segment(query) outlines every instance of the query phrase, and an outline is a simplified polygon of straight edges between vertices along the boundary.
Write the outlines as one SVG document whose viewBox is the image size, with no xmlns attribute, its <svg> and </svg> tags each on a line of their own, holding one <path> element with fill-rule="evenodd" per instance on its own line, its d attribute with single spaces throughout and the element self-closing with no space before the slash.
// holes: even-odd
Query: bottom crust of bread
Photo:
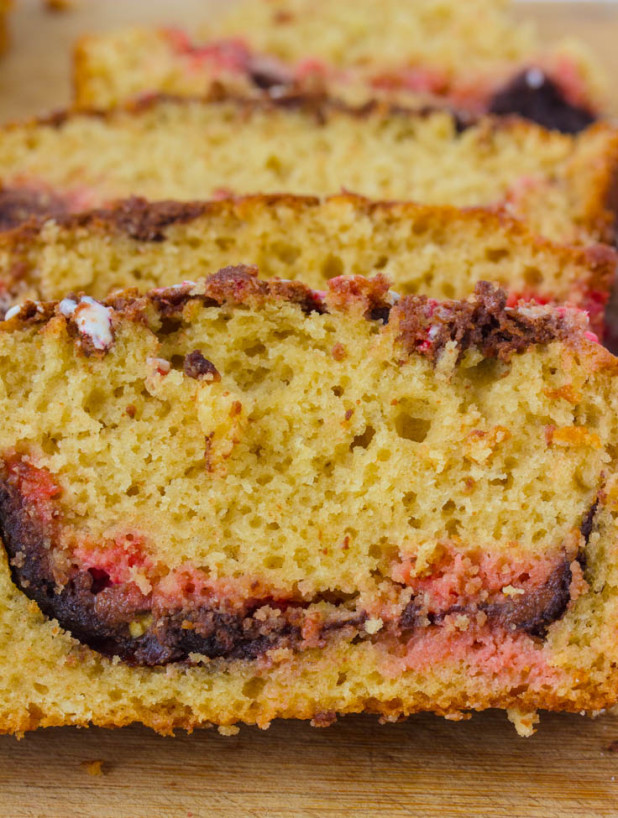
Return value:
<svg viewBox="0 0 618 818">
<path fill-rule="evenodd" d="M 45 619 L 36 604 L 25 597 L 13 584 L 5 555 L 0 552 L 0 664 L 6 669 L 0 676 L 0 732 L 20 734 L 40 727 L 67 726 L 122 727 L 138 721 L 162 734 L 216 725 L 224 728 L 240 722 L 266 728 L 275 717 L 311 720 L 314 726 L 327 726 L 340 715 L 363 712 L 378 715 L 385 721 L 395 721 L 426 710 L 451 719 L 465 719 L 467 712 L 495 708 L 506 709 L 521 733 L 531 733 L 537 709 L 596 714 L 615 701 L 615 675 L 599 686 L 603 668 L 549 671 L 545 683 L 539 670 L 539 685 L 529 685 L 535 671 L 524 659 L 534 660 L 534 647 L 518 655 L 514 642 L 507 637 L 502 644 L 491 640 L 478 648 L 492 661 L 512 659 L 509 683 L 497 675 L 492 686 L 485 674 L 475 676 L 468 664 L 454 656 L 442 666 L 438 664 L 403 670 L 405 659 L 391 655 L 389 673 L 382 648 L 367 641 L 357 645 L 335 640 L 326 647 L 295 654 L 285 649 L 269 653 L 268 662 L 214 660 L 202 666 L 132 667 L 119 660 L 105 658 L 76 641 L 54 621 Z"/>
</svg>

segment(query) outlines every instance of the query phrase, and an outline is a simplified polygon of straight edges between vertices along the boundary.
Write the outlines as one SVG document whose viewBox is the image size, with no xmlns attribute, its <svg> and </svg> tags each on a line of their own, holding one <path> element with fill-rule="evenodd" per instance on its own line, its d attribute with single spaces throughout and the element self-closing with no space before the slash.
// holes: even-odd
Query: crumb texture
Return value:
<svg viewBox="0 0 618 818">
<path fill-rule="evenodd" d="M 170 286 L 240 261 L 257 263 L 261 276 L 300 280 L 319 290 L 326 289 L 329 280 L 343 274 L 374 276 L 385 274 L 400 295 L 424 294 L 437 299 L 469 297 L 479 280 L 493 281 L 508 290 L 511 304 L 520 298 L 568 302 L 588 311 L 595 331 L 599 332 L 603 309 L 614 274 L 616 258 L 610 248 L 566 248 L 538 239 L 513 219 L 483 211 L 462 212 L 448 207 L 377 203 L 346 195 L 323 200 L 287 196 L 249 197 L 230 202 L 149 204 L 139 199 L 126 200 L 112 210 L 63 217 L 0 236 L 0 281 L 4 282 L 1 305 L 6 309 L 27 299 L 43 300 L 60 299 L 69 291 L 102 298 L 119 289 Z"/>
<path fill-rule="evenodd" d="M 154 100 L 103 114 L 72 113 L 43 122 L 9 126 L 0 132 L 0 176 L 4 187 L 45 191 L 64 197 L 68 209 L 79 211 L 132 195 L 183 201 L 259 192 L 327 195 L 347 190 L 378 200 L 412 200 L 428 204 L 501 207 L 525 221 L 539 234 L 564 242 L 612 241 L 614 218 L 609 199 L 613 187 L 618 137 L 610 127 L 599 123 L 576 137 L 552 132 L 523 121 L 485 119 L 462 130 L 460 120 L 447 111 L 397 112 L 376 104 L 354 110 L 308 97 L 273 102 Z"/>
<path fill-rule="evenodd" d="M 226 728 L 238 721 L 265 724 L 276 716 L 321 719 L 320 714 L 366 711 L 393 717 L 425 709 L 447 714 L 497 705 L 528 714 L 536 708 L 592 710 L 614 703 L 616 594 L 613 482 L 617 409 L 614 358 L 588 339 L 580 315 L 543 306 L 510 311 L 494 291 L 477 289 L 475 310 L 485 310 L 502 338 L 526 336 L 508 352 L 461 331 L 465 305 L 432 303 L 414 295 L 390 304 L 387 282 L 335 278 L 324 299 L 295 283 L 259 281 L 250 270 L 234 268 L 207 280 L 142 296 L 119 295 L 101 308 L 110 310 L 113 343 L 105 349 L 91 348 L 78 333 L 74 315 L 52 305 L 27 307 L 0 326 L 0 383 L 2 474 L 1 529 L 10 561 L 0 573 L 3 652 L 14 657 L 15 676 L 2 679 L 3 730 L 27 729 L 38 724 L 144 722 L 162 731 L 213 722 Z M 154 643 L 173 651 L 181 638 L 184 653 L 162 662 L 116 660 L 43 614 L 79 587 L 82 613 L 120 631 L 133 650 Z M 404 326 L 416 314 L 413 344 Z M 219 647 L 252 644 L 246 652 Z"/>
</svg>

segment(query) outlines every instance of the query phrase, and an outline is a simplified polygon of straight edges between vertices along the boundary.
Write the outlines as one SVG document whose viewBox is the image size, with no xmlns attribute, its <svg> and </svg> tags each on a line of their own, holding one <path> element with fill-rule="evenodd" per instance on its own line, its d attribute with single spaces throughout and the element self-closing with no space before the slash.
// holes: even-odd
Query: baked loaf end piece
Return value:
<svg viewBox="0 0 618 818">
<path fill-rule="evenodd" d="M 506 309 L 504 293 L 482 284 L 469 302 L 439 302 L 413 296 L 396 299 L 384 279 L 338 278 L 324 296 L 298 283 L 262 282 L 236 267 L 198 283 L 157 290 L 139 299 L 126 292 L 104 304 L 85 298 L 27 305 L 0 326 L 1 430 L 0 526 L 5 547 L 0 574 L 0 728 L 7 732 L 64 724 L 122 725 L 138 720 L 162 732 L 214 723 L 226 727 L 240 721 L 265 726 L 275 717 L 312 719 L 321 726 L 348 712 L 371 712 L 391 720 L 425 709 L 451 717 L 490 707 L 507 708 L 523 733 L 532 730 L 536 708 L 593 713 L 617 702 L 618 556 L 616 538 L 617 359 L 589 339 L 582 312 L 542 306 Z"/>
<path fill-rule="evenodd" d="M 342 274 L 387 275 L 396 291 L 403 295 L 422 293 L 435 298 L 467 298 L 480 280 L 493 281 L 508 290 L 510 304 L 522 298 L 545 302 L 568 302 L 589 312 L 594 332 L 602 333 L 603 313 L 615 272 L 616 254 L 607 246 L 580 248 L 558 246 L 533 235 L 519 222 L 500 213 L 404 203 L 374 203 L 348 194 L 324 200 L 275 195 L 204 203 L 147 202 L 139 199 L 124 200 L 112 209 L 65 216 L 0 234 L 0 308 L 5 310 L 26 299 L 45 300 L 60 298 L 74 290 L 102 299 L 115 290 L 131 287 L 146 290 L 190 279 L 239 261 L 257 263 L 261 276 L 301 280 L 313 288 L 325 289 L 329 279 Z"/>
<path fill-rule="evenodd" d="M 484 44 L 492 47 L 482 52 L 469 40 L 479 32 L 477 8 L 459 3 L 450 27 L 442 19 L 440 34 L 436 43 L 436 17 L 425 17 L 426 10 L 408 4 L 403 22 L 417 28 L 419 42 L 396 56 L 383 50 L 362 59 L 342 43 L 344 54 L 341 60 L 334 53 L 318 59 L 307 55 L 316 37 L 306 39 L 305 27 L 321 28 L 320 44 L 338 36 L 345 41 L 352 16 L 355 42 L 361 17 L 364 43 L 367 29 L 384 44 L 402 36 L 401 15 L 389 18 L 381 2 L 378 15 L 371 6 L 346 10 L 344 21 L 330 19 L 330 12 L 341 15 L 339 4 L 306 10 L 277 23 L 283 12 L 270 4 L 267 8 L 272 17 L 265 30 L 255 30 L 252 25 L 229 26 L 232 35 L 199 41 L 182 30 L 133 28 L 81 38 L 74 52 L 75 102 L 80 107 L 108 107 L 129 99 L 157 92 L 194 96 L 204 95 L 216 84 L 243 95 L 280 94 L 285 91 L 321 90 L 355 105 L 379 98 L 407 105 L 447 104 L 476 115 L 486 112 L 520 115 L 552 129 L 573 133 L 590 125 L 602 110 L 604 97 L 598 72 L 579 44 L 564 44 L 551 52 L 541 53 L 531 47 L 504 51 L 503 27 L 494 22 L 495 38 L 487 37 L 487 21 L 482 27 Z M 513 20 L 507 29 L 511 40 L 523 39 Z M 254 37 L 261 48 L 273 46 L 275 53 L 265 53 L 252 44 Z M 279 34 L 299 42 L 287 51 L 288 38 L 279 43 Z M 253 3 L 251 9 L 261 11 L 265 6 Z M 465 27 L 457 15 L 467 18 Z"/>
<path fill-rule="evenodd" d="M 598 123 L 577 136 L 563 135 L 522 120 L 485 118 L 469 127 L 447 110 L 415 112 L 378 105 L 350 108 L 312 97 L 291 97 L 274 102 L 227 99 L 204 101 L 159 98 L 106 112 L 62 113 L 49 119 L 8 126 L 0 131 L 0 185 L 18 217 L 33 208 L 39 212 L 63 206 L 81 210 L 135 194 L 151 199 L 191 200 L 259 192 L 329 195 L 345 189 L 374 199 L 410 199 L 427 204 L 448 204 L 463 207 L 484 205 L 505 206 L 543 236 L 566 242 L 612 241 L 614 234 L 614 191 L 618 153 L 618 133 L 608 125 Z"/>
</svg>

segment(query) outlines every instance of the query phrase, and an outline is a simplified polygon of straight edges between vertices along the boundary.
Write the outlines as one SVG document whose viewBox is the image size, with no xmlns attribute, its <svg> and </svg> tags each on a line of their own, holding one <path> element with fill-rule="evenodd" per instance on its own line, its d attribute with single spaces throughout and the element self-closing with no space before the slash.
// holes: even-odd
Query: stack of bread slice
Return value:
<svg viewBox="0 0 618 818">
<path fill-rule="evenodd" d="M 453 718 L 490 707 L 505 708 L 523 735 L 533 731 L 537 708 L 593 713 L 618 704 L 618 462 L 618 361 L 598 343 L 614 275 L 618 132 L 601 115 L 598 72 L 576 46 L 541 53 L 528 27 L 514 25 L 503 2 L 245 0 L 238 12 L 210 25 L 202 47 L 176 33 L 135 31 L 82 40 L 78 48 L 76 109 L 0 128 L 0 412 L 0 731 L 20 732 L 46 725 L 123 725 L 137 720 L 162 732 L 216 723 L 225 732 L 238 722 L 267 726 L 277 716 L 328 725 L 342 713 L 371 712 L 391 721 L 426 709 Z"/>
</svg>

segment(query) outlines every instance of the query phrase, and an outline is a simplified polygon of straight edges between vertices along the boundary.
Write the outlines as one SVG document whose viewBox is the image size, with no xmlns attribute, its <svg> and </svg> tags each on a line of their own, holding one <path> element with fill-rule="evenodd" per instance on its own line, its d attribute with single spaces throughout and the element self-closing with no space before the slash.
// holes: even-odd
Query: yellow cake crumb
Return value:
<svg viewBox="0 0 618 818">
<path fill-rule="evenodd" d="M 90 761 L 85 761 L 81 762 L 81 765 L 90 776 L 94 776 L 96 777 L 104 775 L 104 771 L 103 766 L 104 762 L 101 760 L 94 760 Z"/>
</svg>

